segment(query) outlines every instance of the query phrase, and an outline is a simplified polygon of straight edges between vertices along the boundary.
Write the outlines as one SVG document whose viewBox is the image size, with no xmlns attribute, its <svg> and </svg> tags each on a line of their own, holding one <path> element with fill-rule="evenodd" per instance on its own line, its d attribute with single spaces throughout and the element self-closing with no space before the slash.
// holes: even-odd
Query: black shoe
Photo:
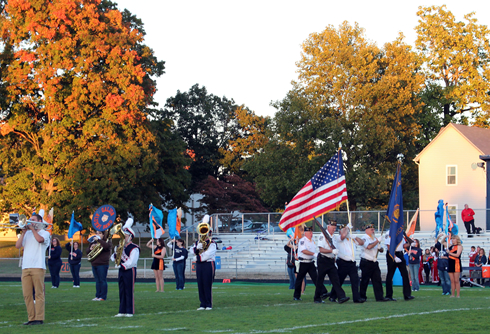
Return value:
<svg viewBox="0 0 490 334">
<path fill-rule="evenodd" d="M 321 303 L 319 304 L 324 303 L 326 303 L 322 300 L 315 300 L 314 303 Z"/>
<path fill-rule="evenodd" d="M 42 325 L 43 323 L 43 321 L 41 320 L 37 321 L 30 321 L 32 322 L 28 325 Z"/>
<path fill-rule="evenodd" d="M 329 301 L 332 302 L 336 302 L 338 301 L 334 298 L 329 298 Z"/>
<path fill-rule="evenodd" d="M 349 300 L 351 298 L 349 297 L 345 297 L 338 300 L 339 305 L 340 304 L 341 304 Z"/>
<path fill-rule="evenodd" d="M 28 322 L 23 323 L 23 325 L 31 325 L 32 321 L 28 321 Z"/>
<path fill-rule="evenodd" d="M 390 301 L 398 301 L 396 299 L 388 297 L 384 298 L 387 299 Z"/>
<path fill-rule="evenodd" d="M 360 298 L 362 299 L 356 300 L 354 300 L 354 303 L 363 303 L 367 300 Z"/>
<path fill-rule="evenodd" d="M 299 298 L 294 297 L 294 301 L 303 301 L 301 300 L 303 299 Z"/>
<path fill-rule="evenodd" d="M 409 300 L 411 300 L 415 298 L 416 297 L 411 296 L 406 297 L 404 299 L 408 301 Z"/>
<path fill-rule="evenodd" d="M 327 293 L 329 292 L 326 293 L 321 296 L 322 301 L 323 300 L 324 300 L 328 298 L 329 296 L 330 298 L 331 293 Z"/>
<path fill-rule="evenodd" d="M 391 300 L 387 298 L 384 298 L 380 300 L 377 300 L 377 302 L 386 302 Z"/>
</svg>

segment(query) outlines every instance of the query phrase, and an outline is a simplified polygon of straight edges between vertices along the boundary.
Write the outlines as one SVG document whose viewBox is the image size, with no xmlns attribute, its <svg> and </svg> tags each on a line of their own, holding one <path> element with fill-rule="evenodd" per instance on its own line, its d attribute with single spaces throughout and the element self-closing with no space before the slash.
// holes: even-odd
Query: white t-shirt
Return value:
<svg viewBox="0 0 490 334">
<path fill-rule="evenodd" d="M 32 231 L 28 230 L 25 234 L 22 241 L 22 246 L 24 247 L 22 265 L 22 269 L 38 268 L 42 269 L 46 269 L 45 255 L 47 247 L 50 245 L 50 235 L 48 231 L 42 230 L 37 231 L 40 236 L 44 238 L 44 242 L 40 243 L 36 240 Z"/>
<path fill-rule="evenodd" d="M 370 249 L 367 248 L 370 244 L 376 241 L 376 239 L 374 236 L 372 237 L 367 234 L 366 234 L 361 237 L 361 238 L 364 242 L 362 249 L 361 258 L 363 258 L 370 261 L 377 262 L 377 258 L 376 256 L 380 245 L 379 243 L 374 247 Z"/>
</svg>

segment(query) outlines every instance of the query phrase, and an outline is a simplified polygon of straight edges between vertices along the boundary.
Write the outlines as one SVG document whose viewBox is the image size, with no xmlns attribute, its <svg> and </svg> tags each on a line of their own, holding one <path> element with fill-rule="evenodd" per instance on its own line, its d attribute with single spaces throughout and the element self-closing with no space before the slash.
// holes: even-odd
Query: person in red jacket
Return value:
<svg viewBox="0 0 490 334">
<path fill-rule="evenodd" d="M 475 230 L 474 219 L 475 212 L 470 208 L 469 209 L 468 204 L 464 204 L 464 208 L 462 211 L 462 219 L 464 223 L 468 236 L 469 237 L 473 237 L 473 234 L 475 234 Z"/>
</svg>

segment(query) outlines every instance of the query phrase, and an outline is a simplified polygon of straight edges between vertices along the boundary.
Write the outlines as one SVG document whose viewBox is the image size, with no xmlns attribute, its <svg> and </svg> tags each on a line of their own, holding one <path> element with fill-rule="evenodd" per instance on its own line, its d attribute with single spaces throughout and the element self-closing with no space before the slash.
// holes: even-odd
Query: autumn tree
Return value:
<svg viewBox="0 0 490 334">
<path fill-rule="evenodd" d="M 276 191 L 276 197 L 283 198 L 286 191 L 290 200 L 294 194 L 286 185 L 294 184 L 296 193 L 336 151 L 340 142 L 345 153 L 344 162 L 351 209 L 361 206 L 368 208 L 384 206 L 388 198 L 397 154 L 402 152 L 406 157 L 405 168 L 415 169 L 411 160 L 415 155 L 414 143 L 419 133 L 417 122 L 421 109 L 418 95 L 425 79 L 420 72 L 420 59 L 403 40 L 401 35 L 395 42 L 385 44 L 382 49 L 365 38 L 364 31 L 356 24 L 352 26 L 345 22 L 337 29 L 328 25 L 323 32 L 310 34 L 309 38 L 303 43 L 301 59 L 297 62 L 299 78 L 286 98 L 274 104 L 278 110 L 274 122 L 274 143 L 263 151 L 269 159 L 260 156 L 254 159 L 251 164 L 261 163 L 274 171 L 278 175 L 273 182 L 260 182 L 260 174 L 264 169 L 246 164 L 247 169 L 254 173 L 260 193 L 269 188 L 269 192 L 265 200 L 270 206 Z M 278 152 L 282 152 L 286 156 L 278 161 Z M 282 200 L 275 205 L 284 205 Z M 416 188 L 416 182 L 411 186 Z M 404 190 L 410 190 L 408 185 Z"/>
<path fill-rule="evenodd" d="M 247 212 L 269 212 L 263 205 L 258 195 L 255 190 L 253 183 L 246 181 L 235 175 L 227 175 L 217 178 L 210 176 L 198 184 L 198 190 L 204 197 L 199 201 L 204 205 L 201 209 L 208 212 L 219 213 L 230 213 L 234 211 Z"/>
<path fill-rule="evenodd" d="M 112 204 L 124 217 L 129 211 L 142 219 L 147 216 L 147 192 L 156 192 L 154 171 L 159 167 L 158 154 L 154 149 L 155 136 L 148 121 L 146 108 L 152 105 L 156 86 L 154 78 L 163 74 L 164 63 L 157 60 L 150 48 L 144 44 L 144 32 L 141 22 L 127 11 L 120 12 L 114 3 L 104 0 L 14 0 L 8 2 L 1 16 L 2 70 L 2 85 L 6 88 L 0 116 L 0 167 L 5 177 L 5 185 L 0 188 L 2 199 L 0 210 L 30 213 L 35 208 L 56 207 L 55 219 L 59 222 L 68 218 L 73 209 L 85 225 L 94 208 L 102 204 Z"/>
<path fill-rule="evenodd" d="M 236 175 L 246 179 L 247 177 L 246 173 L 242 167 L 245 161 L 261 151 L 268 141 L 266 131 L 270 118 L 257 115 L 252 111 L 242 105 L 234 110 L 234 117 L 238 125 L 238 129 L 234 136 L 228 141 L 227 146 L 219 149 L 222 156 L 220 163 L 228 173 Z"/>
<path fill-rule="evenodd" d="M 190 166 L 189 171 L 192 176 L 192 190 L 200 182 L 204 180 L 210 175 L 216 178 L 223 173 L 220 162 L 223 157 L 221 149 L 226 148 L 229 140 L 235 138 L 238 132 L 238 126 L 234 117 L 235 103 L 232 99 L 222 98 L 208 93 L 205 87 L 201 87 L 197 84 L 190 88 L 189 92 L 182 92 L 178 91 L 176 95 L 167 100 L 163 113 L 163 117 L 174 120 L 174 129 L 187 144 L 187 148 L 195 154 L 194 159 Z"/>
<path fill-rule="evenodd" d="M 457 21 L 454 15 L 443 6 L 432 6 L 430 7 L 419 7 L 417 14 L 419 18 L 419 23 L 416 28 L 417 34 L 416 46 L 423 57 L 427 71 L 427 96 L 434 95 L 428 104 L 442 104 L 438 111 L 443 117 L 443 126 L 455 120 L 455 116 L 465 117 L 464 112 L 468 112 L 473 121 L 480 126 L 489 126 L 490 96 L 490 31 L 487 26 L 479 24 L 473 12 L 464 16 L 464 21 Z"/>
</svg>

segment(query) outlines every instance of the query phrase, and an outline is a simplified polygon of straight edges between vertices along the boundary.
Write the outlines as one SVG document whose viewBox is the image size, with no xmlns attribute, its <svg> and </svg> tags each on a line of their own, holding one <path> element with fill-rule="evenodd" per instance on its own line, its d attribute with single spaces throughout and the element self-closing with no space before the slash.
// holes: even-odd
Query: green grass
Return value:
<svg viewBox="0 0 490 334">
<path fill-rule="evenodd" d="M 118 311 L 118 283 L 109 283 L 108 301 L 94 303 L 95 284 L 82 282 L 81 289 L 73 289 L 69 282 L 62 282 L 59 289 L 50 289 L 48 283 L 46 293 L 46 318 L 44 326 L 21 326 L 27 319 L 20 282 L 0 282 L 0 315 L 0 333 L 77 333 L 81 332 L 106 333 L 118 331 L 141 333 L 168 331 L 174 333 L 195 333 L 199 332 L 218 333 L 396 333 L 408 331 L 412 333 L 423 333 L 445 331 L 463 333 L 488 333 L 487 326 L 490 310 L 490 289 L 463 288 L 460 299 L 441 296 L 441 289 L 437 287 L 421 287 L 421 291 L 414 293 L 416 300 L 381 303 L 374 302 L 371 286 L 368 292 L 368 302 L 356 305 L 350 301 L 341 305 L 331 303 L 313 304 L 313 286 L 309 284 L 301 302 L 292 302 L 292 293 L 287 284 L 247 283 L 234 282 L 230 284 L 214 283 L 213 288 L 214 307 L 212 311 L 195 311 L 199 305 L 196 283 L 187 283 L 184 291 L 175 291 L 175 284 L 170 282 L 165 285 L 166 293 L 154 293 L 155 285 L 151 283 L 137 283 L 135 297 L 136 315 L 132 318 L 113 318 Z M 395 287 L 395 298 L 402 296 L 401 287 Z M 350 287 L 346 287 L 346 292 L 350 297 Z"/>
</svg>

